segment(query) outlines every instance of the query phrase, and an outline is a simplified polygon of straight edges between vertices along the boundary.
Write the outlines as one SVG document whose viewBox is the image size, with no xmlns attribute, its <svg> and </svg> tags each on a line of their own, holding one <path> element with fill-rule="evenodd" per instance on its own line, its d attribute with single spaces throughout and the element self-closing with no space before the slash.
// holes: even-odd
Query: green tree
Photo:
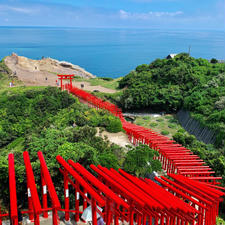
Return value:
<svg viewBox="0 0 225 225">
<path fill-rule="evenodd" d="M 122 131 L 122 124 L 119 118 L 109 115 L 105 120 L 104 122 L 106 127 L 106 130 L 109 132 L 116 133 Z"/>
<path fill-rule="evenodd" d="M 210 63 L 214 63 L 212 64 L 217 63 L 218 63 L 218 60 L 214 58 L 213 57 L 210 61 Z"/>
<path fill-rule="evenodd" d="M 98 159 L 100 165 L 104 167 L 106 167 L 110 169 L 111 168 L 115 168 L 113 169 L 119 170 L 117 169 L 121 166 L 119 166 L 119 162 L 116 156 L 112 152 L 108 152 L 104 151 L 103 153 L 99 154 Z"/>
<path fill-rule="evenodd" d="M 153 171 L 157 171 L 161 170 L 161 163 L 157 160 L 153 160 L 153 157 L 158 154 L 157 152 L 150 148 L 146 145 L 139 145 L 139 146 L 131 148 L 128 152 L 125 158 L 124 165 L 124 169 L 128 172 L 134 174 L 139 177 L 144 177 L 147 173 L 151 173 Z"/>
</svg>

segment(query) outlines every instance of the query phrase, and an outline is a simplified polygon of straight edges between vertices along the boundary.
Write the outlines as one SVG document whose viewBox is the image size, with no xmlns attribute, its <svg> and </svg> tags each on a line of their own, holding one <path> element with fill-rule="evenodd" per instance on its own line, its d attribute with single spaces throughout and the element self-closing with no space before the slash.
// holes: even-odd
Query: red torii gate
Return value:
<svg viewBox="0 0 225 225">
<path fill-rule="evenodd" d="M 104 217 L 107 225 L 109 225 L 113 222 L 117 225 L 119 220 L 129 222 L 130 225 L 134 225 L 134 220 L 139 225 L 145 225 L 148 218 L 149 225 L 180 225 L 188 224 L 199 225 L 215 225 L 216 217 L 218 214 L 219 204 L 224 194 L 221 190 L 225 190 L 224 188 L 202 182 L 192 180 L 181 175 L 169 174 L 171 179 L 163 177 L 155 178 L 162 186 L 162 187 L 149 179 L 138 178 L 127 173 L 119 168 L 118 172 L 113 169 L 108 169 L 99 165 L 98 167 L 92 165 L 89 167 L 98 174 L 98 178 L 94 176 L 78 163 L 75 163 L 71 160 L 65 161 L 61 156 L 57 156 L 57 160 L 64 169 L 60 169 L 64 176 L 64 182 L 68 182 L 77 189 L 75 195 L 80 194 L 92 207 L 93 225 L 97 224 L 96 212 L 103 216 L 103 215 L 98 209 L 96 203 L 102 207 L 106 207 Z M 43 210 L 41 207 L 37 193 L 32 169 L 28 152 L 24 152 L 23 155 L 27 173 L 28 185 L 30 189 L 32 207 L 25 213 L 34 214 L 35 224 L 39 224 L 39 214 L 51 210 L 53 211 L 53 225 L 57 225 L 57 218 L 56 214 L 58 210 L 68 213 L 75 210 L 69 210 L 69 205 L 66 203 L 69 199 L 69 194 L 65 200 L 65 208 L 66 209 L 62 209 L 43 156 L 41 152 L 38 152 L 38 157 L 40 161 L 42 184 L 43 195 L 46 195 L 47 188 L 44 186 L 47 185 L 52 204 L 52 208 L 47 208 L 47 201 L 46 196 L 43 196 Z M 10 217 L 13 222 L 13 225 L 17 223 L 18 214 L 17 213 L 16 188 L 14 162 L 13 154 L 9 154 L 8 160 L 9 164 L 10 207 L 11 211 Z M 75 212 L 75 220 L 79 222 L 79 198 L 77 198 L 75 203 L 76 207 Z M 8 214 L 0 215 L 0 224 L 2 216 L 8 216 Z M 89 193 L 90 199 L 85 193 Z M 81 190 L 80 186 L 84 187 Z"/>
<path fill-rule="evenodd" d="M 25 151 L 23 154 L 24 162 L 26 171 L 27 181 L 28 205 L 28 211 L 22 211 L 22 214 L 29 214 L 29 218 L 31 221 L 34 217 L 34 224 L 40 224 L 39 217 L 40 214 L 43 213 L 43 217 L 46 218 L 48 217 L 47 211 L 52 210 L 53 212 L 53 225 L 58 225 L 57 218 L 57 210 L 61 210 L 61 206 L 53 184 L 47 167 L 43 156 L 41 152 L 38 152 L 38 156 L 40 161 L 41 172 L 43 204 L 43 210 L 41 206 L 37 191 L 33 172 L 30 161 L 29 154 Z M 14 156 L 11 152 L 8 156 L 8 160 L 9 182 L 10 204 L 10 213 L 2 214 L 2 216 L 0 211 L 0 225 L 2 225 L 2 217 L 9 217 L 13 225 L 18 225 L 18 218 L 17 201 L 16 186 L 15 173 L 14 160 Z M 52 204 L 52 208 L 47 208 L 47 189 L 51 199 Z"/>
<path fill-rule="evenodd" d="M 148 195 L 153 192 L 152 185 L 148 187 L 145 191 L 137 187 L 137 181 L 135 184 L 128 181 L 125 177 L 121 177 L 116 171 L 112 170 L 112 173 L 105 168 L 99 166 L 98 168 L 91 165 L 91 167 L 99 175 L 98 179 L 92 175 L 78 163 L 74 163 L 71 159 L 67 162 L 73 167 L 73 169 L 77 172 L 91 185 L 96 188 L 96 191 L 106 199 L 110 197 L 111 204 L 106 204 L 106 213 L 105 218 L 107 224 L 110 224 L 114 214 L 114 224 L 118 224 L 118 218 L 124 219 L 131 224 L 133 224 L 134 214 L 138 215 L 137 216 L 137 220 L 139 225 L 143 222 L 145 225 L 146 216 L 151 215 L 151 218 L 158 218 L 158 221 L 166 219 L 172 217 L 175 212 L 174 211 L 170 212 L 166 211 L 171 209 L 171 204 L 163 198 L 168 198 L 172 201 L 178 201 L 178 204 L 174 203 L 176 207 L 172 207 L 175 211 L 178 207 L 181 211 L 184 210 L 182 216 L 176 211 L 176 215 L 181 217 L 185 221 L 193 221 L 194 217 L 190 214 L 189 216 L 188 212 L 193 213 L 197 212 L 195 210 L 185 203 L 176 198 L 172 197 L 168 192 L 164 191 L 163 195 L 161 194 L 156 195 L 156 191 L 159 187 L 157 184 L 154 193 L 155 197 Z M 113 195 L 117 196 L 116 199 L 121 198 L 118 204 L 123 204 L 127 202 L 129 206 L 125 205 L 121 208 L 117 203 L 112 209 L 113 203 Z M 110 186 L 111 191 L 102 184 L 99 179 Z M 60 161 L 61 166 L 65 164 L 61 162 L 62 158 L 59 156 L 57 156 L 57 160 Z M 116 193 L 117 195 L 114 194 L 112 195 L 112 191 Z M 162 212 L 164 216 L 159 216 Z M 166 206 L 167 210 L 163 208 Z M 70 170 L 72 168 L 66 168 Z M 100 168 L 102 172 L 98 169 Z M 167 195 L 169 194 L 170 198 Z M 147 195 L 146 190 L 148 193 Z"/>
<path fill-rule="evenodd" d="M 14 160 L 14 156 L 11 152 L 8 156 L 8 162 L 9 180 L 10 198 L 10 215 L 9 215 L 13 225 L 18 225 L 18 219 L 17 202 L 16 186 L 15 173 Z M 0 220 L 1 222 L 1 218 Z"/>
<path fill-rule="evenodd" d="M 61 205 L 58 198 L 56 191 L 49 172 L 43 155 L 42 152 L 39 151 L 38 153 L 38 157 L 40 162 L 41 175 L 42 187 L 42 193 L 43 199 L 42 197 L 43 203 L 43 209 L 45 210 L 43 213 L 43 217 L 46 218 L 48 217 L 48 212 L 47 214 L 48 209 L 47 202 L 47 186 L 48 188 L 48 189 L 52 204 L 52 211 L 53 225 L 57 225 L 57 210 L 59 210 L 61 209 Z"/>
<path fill-rule="evenodd" d="M 30 218 L 31 220 L 34 214 L 34 221 L 35 225 L 40 225 L 39 216 L 42 211 L 42 210 L 35 182 L 35 180 L 32 168 L 30 161 L 29 155 L 27 151 L 26 150 L 23 154 L 24 162 L 26 171 L 27 183 L 28 201 L 28 205 L 30 213 L 29 212 Z M 34 211 L 33 212 L 33 213 L 30 212 Z"/>
<path fill-rule="evenodd" d="M 219 202 L 221 202 L 224 200 L 221 198 L 224 194 L 224 193 L 216 189 L 212 188 L 206 184 L 198 181 L 192 181 L 192 180 L 180 175 L 170 174 L 169 176 L 175 181 L 173 182 L 168 179 L 164 177 L 161 178 L 165 180 L 169 183 L 170 183 L 189 194 L 191 196 L 199 201 L 199 203 L 203 203 L 206 207 L 206 208 L 203 212 L 203 210 L 200 205 L 199 207 L 199 211 L 203 214 L 201 214 L 200 223 L 204 223 L 203 222 L 207 225 L 212 224 L 216 224 L 216 217 L 218 216 L 219 206 Z M 158 178 L 156 180 L 160 182 Z"/>
<path fill-rule="evenodd" d="M 74 74 L 66 75 L 61 74 L 57 74 L 59 81 L 60 79 L 60 84 L 61 90 L 64 90 L 63 80 L 69 80 L 70 82 L 69 83 L 69 87 L 72 87 L 72 81 L 75 75 Z"/>
<path fill-rule="evenodd" d="M 105 202 L 103 198 L 83 179 L 78 173 L 71 168 L 68 164 L 61 156 L 57 156 L 56 158 L 59 163 L 63 166 L 64 170 L 60 170 L 63 174 L 65 176 L 64 178 L 64 182 L 66 179 L 66 182 L 69 181 L 71 185 L 75 188 L 75 196 L 77 196 L 78 193 L 82 195 L 83 199 L 84 198 L 91 204 L 92 208 L 92 221 L 93 225 L 97 225 L 97 217 L 96 212 L 101 213 L 98 209 L 96 203 L 97 202 L 101 207 L 105 206 Z M 76 208 L 75 221 L 78 222 L 79 220 L 79 198 L 76 197 L 75 201 L 76 201 L 75 206 L 76 204 Z M 91 196 L 91 200 L 89 200 L 80 188 L 80 184 Z M 67 176 L 69 175 L 71 175 L 76 181 L 76 183 L 75 183 Z M 68 207 L 68 205 L 65 206 Z"/>
<path fill-rule="evenodd" d="M 123 119 L 122 112 L 120 108 L 119 108 L 115 105 L 109 102 L 103 100 L 85 91 L 71 85 L 66 84 L 65 86 L 65 90 L 66 89 L 81 99 L 85 101 L 91 105 L 99 109 L 99 108 L 104 109 L 108 111 L 114 115 L 120 118 L 121 119 Z"/>
<path fill-rule="evenodd" d="M 129 209 L 129 205 L 122 199 L 120 198 L 105 185 L 99 180 L 90 173 L 79 164 L 75 163 L 71 160 L 68 161 L 69 165 L 59 156 L 57 156 L 57 161 L 62 165 L 64 169 L 62 170 L 61 171 L 66 179 L 64 179 L 64 182 L 67 182 L 68 179 L 71 184 L 71 179 L 68 178 L 68 175 L 72 175 L 72 176 L 76 175 L 76 180 L 79 192 L 83 198 L 84 200 L 86 197 L 85 192 L 88 191 L 87 187 L 91 186 L 95 192 L 99 194 L 99 196 L 105 201 L 104 205 L 106 208 L 106 224 L 109 225 L 111 221 L 111 213 L 112 213 L 118 218 L 118 214 L 117 216 L 119 206 L 121 206 L 127 209 Z M 85 191 L 81 191 L 79 187 L 82 181 L 81 176 L 85 181 L 87 183 L 85 187 Z M 79 217 L 75 217 L 75 221 L 77 222 L 79 221 Z M 77 198 L 75 204 L 76 205 L 80 206 L 76 203 L 80 201 Z M 66 169 L 68 173 L 64 174 Z M 93 209 L 93 202 L 91 202 L 92 207 Z M 93 221 L 97 220 L 93 217 Z M 79 210 L 79 207 L 77 207 L 77 210 Z M 66 204 L 66 199 L 65 201 L 65 206 Z M 117 223 L 118 225 L 118 220 L 117 221 L 116 225 Z M 72 165 L 72 168 L 68 168 L 71 167 Z M 98 213 L 102 214 L 101 212 Z M 79 215 L 78 212 L 77 215 Z"/>
<path fill-rule="evenodd" d="M 110 185 L 112 189 L 126 199 L 128 199 L 128 203 L 133 206 L 133 211 L 127 212 L 129 216 L 129 223 L 133 225 L 134 214 L 138 215 L 135 220 L 138 225 L 145 224 L 147 216 L 149 219 L 149 224 L 152 225 L 152 220 L 154 219 L 154 224 L 160 224 L 164 225 L 164 221 L 166 221 L 166 224 L 180 224 L 175 222 L 177 217 L 184 221 L 191 223 L 195 219 L 194 215 L 197 211 L 176 197 L 167 192 L 154 182 L 150 185 L 142 182 L 141 179 L 136 178 L 126 173 L 122 170 L 119 170 L 120 173 L 112 169 L 110 170 L 100 166 L 96 167 L 92 165 L 90 167 L 106 182 Z M 136 198 L 127 198 L 126 194 L 132 194 L 136 196 Z M 140 199 L 144 205 L 144 206 L 139 205 L 136 199 Z M 127 191 L 125 193 L 124 189 Z"/>
<path fill-rule="evenodd" d="M 12 221 L 12 225 L 18 225 L 18 218 L 17 201 L 16 187 L 15 172 L 14 160 L 14 156 L 11 152 L 8 156 L 8 165 L 9 183 L 9 192 L 10 190 L 9 197 L 9 203 L 10 203 L 9 207 L 10 213 L 1 214 L 1 206 L 0 209 L 0 225 L 2 225 L 2 218 L 5 217 L 10 217 L 8 218 Z"/>
</svg>

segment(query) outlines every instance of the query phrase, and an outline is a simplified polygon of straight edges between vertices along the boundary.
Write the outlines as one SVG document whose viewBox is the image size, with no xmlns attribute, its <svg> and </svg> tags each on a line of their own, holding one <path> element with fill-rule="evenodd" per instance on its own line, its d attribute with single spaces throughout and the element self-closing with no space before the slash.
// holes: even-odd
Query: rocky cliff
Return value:
<svg viewBox="0 0 225 225">
<path fill-rule="evenodd" d="M 40 60 L 35 60 L 27 58 L 22 56 L 18 56 L 18 55 L 14 53 L 10 56 L 5 57 L 4 62 L 7 66 L 12 72 L 15 75 L 26 84 L 31 85 L 51 85 L 56 82 L 55 81 L 57 78 L 56 74 L 73 74 L 80 77 L 87 78 L 94 78 L 95 76 L 84 69 L 76 65 L 64 61 L 60 61 L 50 58 L 43 58 Z"/>
</svg>

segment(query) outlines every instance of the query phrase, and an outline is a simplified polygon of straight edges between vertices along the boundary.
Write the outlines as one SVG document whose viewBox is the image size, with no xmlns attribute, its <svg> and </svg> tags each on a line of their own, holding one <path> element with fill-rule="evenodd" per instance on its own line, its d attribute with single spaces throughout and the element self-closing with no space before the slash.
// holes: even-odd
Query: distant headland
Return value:
<svg viewBox="0 0 225 225">
<path fill-rule="evenodd" d="M 28 85 L 44 85 L 44 86 L 55 83 L 56 78 L 55 74 L 74 74 L 80 77 L 85 78 L 95 78 L 96 76 L 88 72 L 84 69 L 78 66 L 68 62 L 55 60 L 56 59 L 42 57 L 42 59 L 38 60 L 34 60 L 23 56 L 19 56 L 15 53 L 13 53 L 9 56 L 6 56 L 3 60 L 6 65 L 16 77 L 23 82 Z"/>
</svg>

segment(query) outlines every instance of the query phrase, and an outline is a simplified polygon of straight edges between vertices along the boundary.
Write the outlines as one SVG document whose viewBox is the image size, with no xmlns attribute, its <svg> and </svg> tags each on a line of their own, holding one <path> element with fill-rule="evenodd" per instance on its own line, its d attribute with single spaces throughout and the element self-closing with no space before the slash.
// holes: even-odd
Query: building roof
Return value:
<svg viewBox="0 0 225 225">
<path fill-rule="evenodd" d="M 173 58 L 178 54 L 169 54 L 166 58 L 168 59 Z"/>
</svg>

